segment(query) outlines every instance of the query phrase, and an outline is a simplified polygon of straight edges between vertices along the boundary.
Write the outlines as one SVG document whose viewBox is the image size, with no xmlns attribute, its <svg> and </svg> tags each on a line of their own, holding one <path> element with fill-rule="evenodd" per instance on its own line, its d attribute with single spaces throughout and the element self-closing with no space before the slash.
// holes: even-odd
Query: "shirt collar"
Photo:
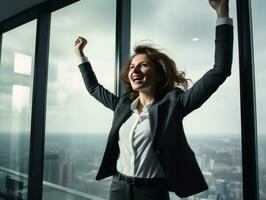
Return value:
<svg viewBox="0 0 266 200">
<path fill-rule="evenodd" d="M 136 108 L 140 99 L 139 95 L 131 104 L 131 109 L 133 112 L 137 112 L 138 113 L 137 109 Z M 144 104 L 143 110 L 146 110 L 150 107 L 154 100 L 151 101 L 145 105 Z"/>
</svg>

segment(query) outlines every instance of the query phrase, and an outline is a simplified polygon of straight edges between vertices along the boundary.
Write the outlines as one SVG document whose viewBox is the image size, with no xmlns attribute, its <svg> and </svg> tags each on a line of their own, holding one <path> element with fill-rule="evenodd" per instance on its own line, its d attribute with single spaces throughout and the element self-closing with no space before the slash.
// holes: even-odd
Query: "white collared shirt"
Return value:
<svg viewBox="0 0 266 200">
<path fill-rule="evenodd" d="M 153 138 L 151 134 L 149 114 L 148 109 L 151 105 L 153 101 L 150 102 L 143 107 L 143 110 L 140 114 L 136 108 L 139 101 L 139 97 L 133 101 L 131 105 L 132 115 L 124 122 L 120 128 L 119 133 L 119 138 L 118 142 L 120 151 L 118 158 L 116 167 L 119 172 L 129 176 L 148 178 L 157 177 L 165 177 L 162 170 L 158 160 L 156 156 L 152 147 L 152 142 Z"/>
</svg>

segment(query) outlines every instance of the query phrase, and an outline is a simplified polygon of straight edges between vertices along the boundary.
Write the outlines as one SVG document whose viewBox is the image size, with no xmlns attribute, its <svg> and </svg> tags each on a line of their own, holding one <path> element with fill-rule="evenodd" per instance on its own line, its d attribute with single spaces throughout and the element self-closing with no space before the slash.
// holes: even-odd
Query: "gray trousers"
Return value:
<svg viewBox="0 0 266 200">
<path fill-rule="evenodd" d="M 169 195 L 169 193 L 166 186 L 165 185 L 159 186 L 140 186 L 132 185 L 123 180 L 119 180 L 117 175 L 114 175 L 113 178 L 110 188 L 109 195 L 109 200 L 170 200 Z"/>
</svg>

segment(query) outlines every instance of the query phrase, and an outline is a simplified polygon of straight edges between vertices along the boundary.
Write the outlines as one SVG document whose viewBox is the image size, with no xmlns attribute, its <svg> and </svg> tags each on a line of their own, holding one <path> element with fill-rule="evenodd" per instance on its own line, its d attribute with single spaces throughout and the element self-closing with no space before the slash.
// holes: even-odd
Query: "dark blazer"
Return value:
<svg viewBox="0 0 266 200">
<path fill-rule="evenodd" d="M 216 27 L 215 54 L 215 62 L 214 67 L 207 72 L 187 91 L 177 88 L 167 93 L 165 96 L 155 99 L 148 110 L 150 119 L 151 131 L 154 136 L 153 145 L 154 150 L 165 174 L 169 185 L 169 191 L 173 191 L 180 197 L 186 197 L 209 189 L 196 160 L 195 155 L 187 141 L 184 133 L 182 121 L 185 116 L 195 109 L 200 107 L 217 89 L 231 73 L 233 37 L 233 26 L 229 25 L 220 25 Z M 130 108 L 132 101 L 128 96 L 128 92 L 119 97 L 109 91 L 99 84 L 89 62 L 78 65 L 88 92 L 105 106 L 114 111 L 114 116 L 105 151 L 103 157 L 96 179 L 99 180 L 115 174 L 116 170 L 116 166 L 119 150 L 118 142 L 119 130 L 123 122 L 125 122 L 132 112 Z"/>
</svg>

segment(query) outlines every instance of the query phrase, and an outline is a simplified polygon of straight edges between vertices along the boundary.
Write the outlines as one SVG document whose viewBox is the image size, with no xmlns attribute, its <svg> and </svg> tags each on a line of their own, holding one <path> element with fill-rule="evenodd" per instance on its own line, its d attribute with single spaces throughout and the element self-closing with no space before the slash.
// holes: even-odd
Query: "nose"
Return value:
<svg viewBox="0 0 266 200">
<path fill-rule="evenodd" d="M 140 65 L 138 65 L 133 68 L 133 73 L 139 72 L 137 73 L 141 72 Z"/>
</svg>

